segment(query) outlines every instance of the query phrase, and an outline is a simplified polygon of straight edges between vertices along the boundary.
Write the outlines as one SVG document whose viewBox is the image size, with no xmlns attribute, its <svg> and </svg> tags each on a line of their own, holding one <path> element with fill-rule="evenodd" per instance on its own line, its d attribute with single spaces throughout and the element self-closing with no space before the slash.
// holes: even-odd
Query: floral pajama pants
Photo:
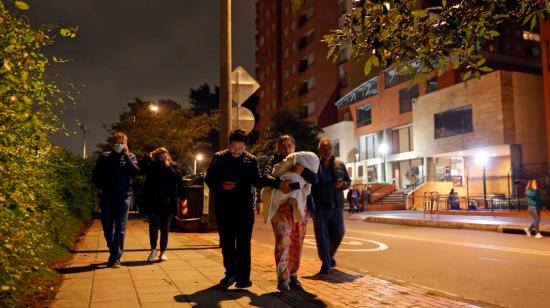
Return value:
<svg viewBox="0 0 550 308">
<path fill-rule="evenodd" d="M 300 263 L 302 252 L 303 243 L 305 235 L 308 213 L 299 221 L 293 221 L 293 216 L 292 207 L 285 203 L 280 205 L 277 212 L 271 221 L 272 226 L 275 236 L 275 256 L 277 276 L 279 281 L 286 281 L 292 276 L 296 277 Z"/>
</svg>

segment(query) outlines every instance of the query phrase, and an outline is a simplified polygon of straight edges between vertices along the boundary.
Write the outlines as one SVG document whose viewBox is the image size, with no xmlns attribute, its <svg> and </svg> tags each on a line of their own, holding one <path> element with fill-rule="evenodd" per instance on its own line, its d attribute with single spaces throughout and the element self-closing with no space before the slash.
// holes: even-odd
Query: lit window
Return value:
<svg viewBox="0 0 550 308">
<path fill-rule="evenodd" d="M 540 42 L 540 36 L 539 34 L 527 31 L 523 31 L 523 39 L 526 40 Z"/>
</svg>

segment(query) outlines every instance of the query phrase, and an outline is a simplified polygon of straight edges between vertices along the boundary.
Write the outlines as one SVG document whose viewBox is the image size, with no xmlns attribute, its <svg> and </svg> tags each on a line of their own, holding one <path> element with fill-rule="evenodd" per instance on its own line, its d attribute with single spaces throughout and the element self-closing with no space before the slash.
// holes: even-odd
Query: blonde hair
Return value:
<svg viewBox="0 0 550 308">
<path fill-rule="evenodd" d="M 168 150 L 164 147 L 160 147 L 151 152 L 152 159 L 158 160 L 160 155 L 164 153 L 166 153 L 168 158 L 168 161 L 171 163 L 173 163 L 173 161 Z"/>
</svg>

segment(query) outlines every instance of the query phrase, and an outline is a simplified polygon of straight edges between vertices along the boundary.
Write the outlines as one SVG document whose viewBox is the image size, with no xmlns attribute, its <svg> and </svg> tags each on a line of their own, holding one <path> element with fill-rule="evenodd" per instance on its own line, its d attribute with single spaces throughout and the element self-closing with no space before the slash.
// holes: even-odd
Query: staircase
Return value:
<svg viewBox="0 0 550 308">
<path fill-rule="evenodd" d="M 368 210 L 371 211 L 398 210 L 405 210 L 405 192 L 402 190 L 397 190 L 380 199 L 373 204 L 368 206 Z"/>
</svg>

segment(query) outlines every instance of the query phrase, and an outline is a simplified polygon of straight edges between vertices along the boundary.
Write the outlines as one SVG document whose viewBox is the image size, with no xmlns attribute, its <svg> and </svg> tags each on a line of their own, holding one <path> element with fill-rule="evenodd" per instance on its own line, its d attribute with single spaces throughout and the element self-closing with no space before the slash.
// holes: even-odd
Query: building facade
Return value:
<svg viewBox="0 0 550 308">
<path fill-rule="evenodd" d="M 338 64 L 326 57 L 328 50 L 326 44 L 321 41 L 323 36 L 338 27 L 339 10 L 337 1 L 320 1 L 306 0 L 298 12 L 292 12 L 291 0 L 258 0 L 256 4 L 257 17 L 256 22 L 256 44 L 257 48 L 256 57 L 257 66 L 256 71 L 256 77 L 261 86 L 259 90 L 259 103 L 257 111 L 260 117 L 257 127 L 261 131 L 267 129 L 270 117 L 280 109 L 284 107 L 294 110 L 299 113 L 300 117 L 320 126 L 329 126 L 337 121 L 337 110 L 334 105 L 340 94 L 340 81 L 338 71 Z"/>
</svg>

